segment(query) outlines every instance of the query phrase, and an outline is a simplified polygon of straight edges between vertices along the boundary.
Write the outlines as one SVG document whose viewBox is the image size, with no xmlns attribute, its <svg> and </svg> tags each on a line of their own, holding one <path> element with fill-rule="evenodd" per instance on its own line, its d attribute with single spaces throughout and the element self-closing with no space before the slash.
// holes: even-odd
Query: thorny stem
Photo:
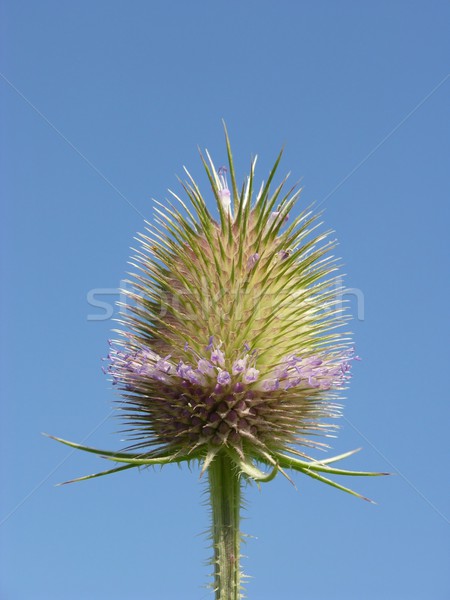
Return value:
<svg viewBox="0 0 450 600">
<path fill-rule="evenodd" d="M 220 452 L 216 457 L 208 469 L 209 475 L 210 495 L 212 510 L 212 533 L 214 549 L 214 574 L 215 600 L 241 600 L 240 544 L 240 526 L 241 486 L 240 477 L 235 465 L 225 453 Z"/>
</svg>

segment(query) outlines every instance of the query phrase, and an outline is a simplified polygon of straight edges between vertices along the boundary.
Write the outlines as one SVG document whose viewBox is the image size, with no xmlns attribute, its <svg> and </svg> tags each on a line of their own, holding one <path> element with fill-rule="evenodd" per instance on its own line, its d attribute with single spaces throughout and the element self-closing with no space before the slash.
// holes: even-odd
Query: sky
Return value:
<svg viewBox="0 0 450 600">
<path fill-rule="evenodd" d="M 297 490 L 280 476 L 266 486 L 246 488 L 244 570 L 249 576 L 247 598 L 301 600 L 441 600 L 450 597 L 449 548 L 448 421 L 449 174 L 450 5 L 442 1 L 317 2 L 252 0 L 221 2 L 44 0 L 37 2 L 4 0 L 0 9 L 1 199 L 1 401 L 0 598 L 7 600 L 205 600 L 213 597 L 209 589 L 206 488 L 196 468 L 175 467 L 129 472 L 58 488 L 56 483 L 104 469 L 101 458 L 73 451 L 41 435 L 41 431 L 101 448 L 121 448 L 112 387 L 100 369 L 117 312 L 114 306 L 136 235 L 153 215 L 152 197 L 164 201 L 168 188 L 178 191 L 185 164 L 209 197 L 196 146 L 207 147 L 218 165 L 226 160 L 221 118 L 227 121 L 239 179 L 245 177 L 252 155 L 259 154 L 257 178 L 263 180 L 282 145 L 286 148 L 279 175 L 288 172 L 303 185 L 300 207 L 315 202 L 324 212 L 324 223 L 335 231 L 345 269 L 356 350 L 363 360 L 355 366 L 338 437 L 332 443 L 335 454 L 362 446 L 362 451 L 347 461 L 348 468 L 394 472 L 393 477 L 351 480 L 354 488 L 377 501 L 374 506 L 304 477 L 294 476 Z"/>
</svg>

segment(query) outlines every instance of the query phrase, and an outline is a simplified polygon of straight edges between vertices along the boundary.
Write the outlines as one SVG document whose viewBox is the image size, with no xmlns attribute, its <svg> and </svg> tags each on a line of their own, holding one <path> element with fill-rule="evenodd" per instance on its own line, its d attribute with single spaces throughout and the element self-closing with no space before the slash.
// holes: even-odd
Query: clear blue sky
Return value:
<svg viewBox="0 0 450 600">
<path fill-rule="evenodd" d="M 364 451 L 348 461 L 348 467 L 399 472 L 394 478 L 353 481 L 355 488 L 377 500 L 375 507 L 298 475 L 296 492 L 282 477 L 259 490 L 250 488 L 244 530 L 251 536 L 245 549 L 249 599 L 268 600 L 442 600 L 449 597 L 448 375 L 449 221 L 449 3 L 444 1 L 310 2 L 251 0 L 222 2 L 117 0 L 32 2 L 5 0 L 0 10 L 2 49 L 0 67 L 1 139 L 1 366 L 1 597 L 6 600 L 201 600 L 213 597 L 202 587 L 208 580 L 207 515 L 197 471 L 173 467 L 125 474 L 56 489 L 55 483 L 101 469 L 105 464 L 94 456 L 78 454 L 39 435 L 43 431 L 101 447 L 120 448 L 119 422 L 110 416 L 114 395 L 99 366 L 114 322 L 87 318 L 103 311 L 87 304 L 88 290 L 117 287 L 125 272 L 134 234 L 152 214 L 151 196 L 162 200 L 185 164 L 203 182 L 196 146 L 208 147 L 219 165 L 226 160 L 220 118 L 227 119 L 240 177 L 245 173 L 251 154 L 260 155 L 258 174 L 262 179 L 281 145 L 287 145 L 282 171 L 289 171 L 304 184 L 303 202 L 323 203 L 326 223 L 337 231 L 349 287 L 361 290 L 365 312 L 352 322 L 358 352 L 365 359 L 356 366 L 338 439 L 333 442 L 335 453 L 362 446 Z M 356 317 L 356 297 L 350 297 Z"/>
</svg>

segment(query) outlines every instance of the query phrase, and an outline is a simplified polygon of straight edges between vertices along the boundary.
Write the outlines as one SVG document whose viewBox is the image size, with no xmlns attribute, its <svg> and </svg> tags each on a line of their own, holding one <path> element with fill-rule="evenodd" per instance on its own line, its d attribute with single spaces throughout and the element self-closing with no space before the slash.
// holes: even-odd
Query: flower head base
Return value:
<svg viewBox="0 0 450 600">
<path fill-rule="evenodd" d="M 128 310 L 122 316 L 122 337 L 111 344 L 108 372 L 122 395 L 121 413 L 125 418 L 131 446 L 140 453 L 92 451 L 128 465 L 124 467 L 198 459 L 206 470 L 217 455 L 228 455 L 246 477 L 263 481 L 286 468 L 294 468 L 341 489 L 348 490 L 316 473 L 354 474 L 324 465 L 335 459 L 319 462 L 308 458 L 303 449 L 325 445 L 318 436 L 328 436 L 335 426 L 328 422 L 339 415 L 340 407 L 336 402 L 350 378 L 350 365 L 355 358 L 348 337 L 340 331 L 345 323 L 337 261 L 330 253 L 334 245 L 327 233 L 318 232 L 317 216 L 308 209 L 296 215 L 294 208 L 301 191 L 285 190 L 286 179 L 273 189 L 272 184 L 282 153 L 258 193 L 254 193 L 255 158 L 243 187 L 238 189 L 229 142 L 227 137 L 229 169 L 216 169 L 208 153 L 202 160 L 216 203 L 214 216 L 191 175 L 183 185 L 189 204 L 172 192 L 173 203 L 157 204 L 155 220 L 140 237 L 141 246 L 134 259 L 135 275 L 127 284 Z M 255 461 L 273 469 L 268 475 L 256 467 Z"/>
</svg>

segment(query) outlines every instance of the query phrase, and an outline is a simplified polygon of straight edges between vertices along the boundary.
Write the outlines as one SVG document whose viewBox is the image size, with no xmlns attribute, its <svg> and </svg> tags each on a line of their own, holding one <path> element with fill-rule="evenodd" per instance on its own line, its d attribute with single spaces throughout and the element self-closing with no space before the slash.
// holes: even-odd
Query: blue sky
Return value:
<svg viewBox="0 0 450 600">
<path fill-rule="evenodd" d="M 281 477 L 259 490 L 248 488 L 244 529 L 249 535 L 243 567 L 250 576 L 248 598 L 323 600 L 439 600 L 449 597 L 448 374 L 449 136 L 449 6 L 447 2 L 269 2 L 265 0 L 217 2 L 5 1 L 0 9 L 2 48 L 0 66 L 1 138 L 1 363 L 3 368 L 0 437 L 2 462 L 0 598 L 10 600 L 199 600 L 213 597 L 203 586 L 208 582 L 205 489 L 195 470 L 173 467 L 119 475 L 56 489 L 55 483 L 103 468 L 99 458 L 78 454 L 41 436 L 42 431 L 100 447 L 120 448 L 119 422 L 111 416 L 114 395 L 100 368 L 114 321 L 91 318 L 103 312 L 86 301 L 90 290 L 112 290 L 103 297 L 112 302 L 126 270 L 134 235 L 152 215 L 152 197 L 163 200 L 185 164 L 207 192 L 196 147 L 208 147 L 219 165 L 225 161 L 221 117 L 227 120 L 239 175 L 243 178 L 252 154 L 259 154 L 258 175 L 261 180 L 283 144 L 287 148 L 281 170 L 302 181 L 304 204 L 314 201 L 325 210 L 324 221 L 337 232 L 355 318 L 352 325 L 361 362 L 356 367 L 338 437 L 333 443 L 335 453 L 362 446 L 364 450 L 347 462 L 350 468 L 396 471 L 394 478 L 354 481 L 354 487 L 379 502 L 376 507 L 297 476 L 298 492 Z"/>
</svg>

